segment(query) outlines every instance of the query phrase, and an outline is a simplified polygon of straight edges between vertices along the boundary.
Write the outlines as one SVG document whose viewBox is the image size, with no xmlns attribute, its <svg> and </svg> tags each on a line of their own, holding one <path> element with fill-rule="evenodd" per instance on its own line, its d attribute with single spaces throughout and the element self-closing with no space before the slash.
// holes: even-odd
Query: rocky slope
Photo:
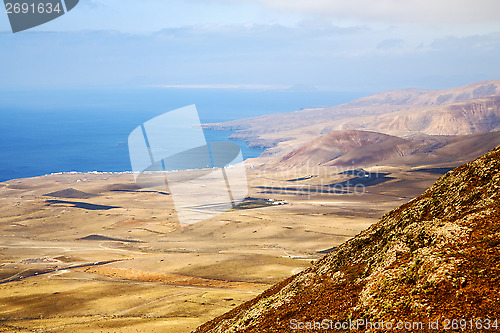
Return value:
<svg viewBox="0 0 500 333">
<path fill-rule="evenodd" d="M 498 131 L 500 128 L 500 97 L 496 96 L 493 97 L 481 98 L 440 106 L 423 107 L 386 114 L 376 117 L 369 117 L 362 119 L 345 121 L 339 124 L 335 124 L 332 128 L 342 129 L 347 128 L 359 128 L 377 131 L 384 133 L 406 137 L 419 133 L 431 135 L 460 135 Z"/>
<path fill-rule="evenodd" d="M 450 163 L 456 166 L 472 160 L 500 145 L 500 132 L 454 136 L 429 136 L 423 135 L 411 138 L 403 138 L 370 131 L 346 130 L 329 132 L 283 156 L 279 156 L 268 161 L 265 166 L 269 168 L 280 169 L 287 169 L 297 167 L 312 167 L 320 165 L 344 167 L 367 167 L 375 165 L 383 165 L 412 166 Z"/>
<path fill-rule="evenodd" d="M 490 80 L 470 84 L 465 86 L 443 90 L 429 90 L 409 89 L 395 90 L 374 94 L 345 104 L 345 106 L 354 107 L 372 106 L 376 105 L 385 106 L 410 106 L 414 107 L 421 106 L 443 105 L 466 101 L 467 100 L 495 96 L 500 94 L 500 80 Z"/>
<path fill-rule="evenodd" d="M 365 147 L 378 147 L 377 161 L 384 156 L 391 155 L 404 146 L 410 146 L 410 141 L 400 138 L 380 133 L 365 131 L 347 130 L 345 131 L 335 131 L 327 133 L 299 148 L 271 162 L 268 166 L 274 164 L 278 167 L 285 168 L 322 165 L 333 161 L 350 152 L 358 152 Z M 379 148 L 383 146 L 388 148 L 389 152 L 383 151 Z"/>
<path fill-rule="evenodd" d="M 447 173 L 421 196 L 388 213 L 377 223 L 315 263 L 313 267 L 276 285 L 256 298 L 198 328 L 195 332 L 293 332 L 293 323 L 329 320 L 333 322 L 364 318 L 372 322 L 390 322 L 396 325 L 399 321 L 424 323 L 424 331 L 428 331 L 428 323 L 437 321 L 442 332 L 447 319 L 466 319 L 467 323 L 463 331 L 477 331 L 477 324 L 500 318 L 500 146 L 478 159 Z M 361 326 L 358 331 L 371 331 Z"/>
<path fill-rule="evenodd" d="M 428 135 L 463 135 L 496 131 L 500 130 L 500 80 L 490 80 L 456 88 L 437 91 L 411 89 L 390 91 L 374 94 L 339 106 L 298 111 L 290 113 L 269 115 L 260 117 L 217 124 L 204 125 L 210 129 L 226 129 L 235 130 L 234 138 L 246 140 L 251 145 L 269 148 L 267 153 L 282 156 L 328 132 L 343 130 L 359 130 L 372 131 L 405 138 L 423 134 Z"/>
<path fill-rule="evenodd" d="M 341 119 L 354 118 L 388 114 L 401 111 L 420 108 L 426 108 L 444 107 L 448 105 L 459 104 L 471 100 L 500 96 L 500 80 L 489 80 L 471 84 L 461 87 L 444 90 L 430 90 L 408 89 L 386 91 L 367 96 L 341 105 L 323 108 L 307 109 L 290 113 L 273 114 L 259 117 L 214 124 L 206 124 L 204 128 L 238 130 L 248 135 L 281 132 L 332 121 L 337 121 Z"/>
</svg>

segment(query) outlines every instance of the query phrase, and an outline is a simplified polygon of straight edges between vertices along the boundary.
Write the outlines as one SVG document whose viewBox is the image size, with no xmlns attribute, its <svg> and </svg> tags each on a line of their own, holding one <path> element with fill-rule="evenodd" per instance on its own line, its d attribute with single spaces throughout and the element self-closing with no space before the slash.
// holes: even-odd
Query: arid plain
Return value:
<svg viewBox="0 0 500 333">
<path fill-rule="evenodd" d="M 198 223 L 183 227 L 179 225 L 169 188 L 138 187 L 132 174 L 58 174 L 26 179 L 11 180 L 0 184 L 0 331 L 91 332 L 132 332 L 136 331 L 187 332 L 253 298 L 276 283 L 303 270 L 337 246 L 358 234 L 377 221 L 386 213 L 420 195 L 444 173 L 486 153 L 500 144 L 500 80 L 492 80 L 444 91 L 401 90 L 377 94 L 333 108 L 314 109 L 207 126 L 213 129 L 230 129 L 236 131 L 235 137 L 269 148 L 261 157 L 247 161 L 248 196 L 246 200 L 229 211 Z"/>
<path fill-rule="evenodd" d="M 249 199 L 233 210 L 192 226 L 180 227 L 176 222 L 174 207 L 168 192 L 136 187 L 132 174 L 62 174 L 10 181 L 0 184 L 0 212 L 1 280 L 0 328 L 5 331 L 119 331 L 130 332 L 139 331 L 188 332 L 205 322 L 252 298 L 275 283 L 309 266 L 311 262 L 376 221 L 386 212 L 419 194 L 434 181 L 444 169 L 417 171 L 392 167 L 366 170 L 361 176 L 369 180 L 363 187 L 345 186 L 346 193 L 327 193 L 325 184 L 342 184 L 347 180 L 363 181 L 358 175 L 342 173 L 333 168 L 299 169 L 289 173 L 267 171 L 252 166 L 248 171 Z"/>
</svg>

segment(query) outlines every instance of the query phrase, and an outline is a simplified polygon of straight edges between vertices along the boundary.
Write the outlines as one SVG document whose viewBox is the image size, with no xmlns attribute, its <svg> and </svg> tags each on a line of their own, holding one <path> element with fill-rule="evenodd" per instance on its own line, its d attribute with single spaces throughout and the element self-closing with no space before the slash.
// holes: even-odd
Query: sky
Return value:
<svg viewBox="0 0 500 333">
<path fill-rule="evenodd" d="M 400 0 L 138 0 L 80 0 L 79 5 L 62 17 L 28 31 L 12 34 L 6 13 L 0 16 L 0 89 L 42 89 L 116 87 L 147 87 L 152 86 L 206 88 L 265 89 L 313 89 L 339 91 L 377 91 L 400 88 L 418 88 L 443 89 L 500 77 L 500 2 L 496 0 L 436 0 L 430 1 Z"/>
</svg>

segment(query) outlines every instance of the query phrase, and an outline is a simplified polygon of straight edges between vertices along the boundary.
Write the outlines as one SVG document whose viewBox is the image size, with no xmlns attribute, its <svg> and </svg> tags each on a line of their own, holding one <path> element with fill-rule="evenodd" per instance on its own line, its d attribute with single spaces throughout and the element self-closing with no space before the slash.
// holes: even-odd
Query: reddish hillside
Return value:
<svg viewBox="0 0 500 333">
<path fill-rule="evenodd" d="M 335 131 L 325 134 L 305 145 L 277 159 L 274 163 L 278 166 L 285 168 L 322 165 L 332 161 L 352 151 L 358 151 L 361 147 L 373 146 L 380 147 L 384 146 L 392 152 L 382 152 L 385 157 L 389 157 L 393 151 L 408 145 L 410 141 L 380 133 L 366 131 L 348 130 L 346 131 Z"/>
<path fill-rule="evenodd" d="M 445 331 L 446 324 L 453 331 L 497 331 L 500 325 L 500 261 L 500 147 L 480 158 L 446 174 L 421 196 L 385 215 L 381 220 L 359 235 L 343 244 L 319 261 L 312 267 L 276 285 L 256 298 L 198 328 L 195 332 L 293 332 L 299 323 L 313 323 L 325 320 L 329 323 L 344 322 L 350 319 L 365 319 L 373 323 L 390 323 L 395 326 L 402 322 L 421 323 L 425 329 L 412 331 L 430 331 L 428 323 L 438 323 L 439 329 L 433 331 Z M 359 326 L 357 331 L 368 331 L 365 326 Z"/>
<path fill-rule="evenodd" d="M 363 120 L 352 120 L 342 124 L 342 128 L 358 128 L 360 127 L 393 135 L 408 136 L 417 133 L 421 133 L 431 135 L 461 135 L 479 133 L 484 133 L 500 130 L 500 97 L 493 97 L 478 99 L 442 106 L 438 106 L 408 110 L 376 117 L 366 118 Z"/>
<path fill-rule="evenodd" d="M 345 104 L 331 107 L 307 109 L 289 113 L 274 114 L 253 118 L 233 121 L 222 123 L 205 125 L 206 128 L 215 129 L 226 129 L 237 130 L 235 137 L 242 138 L 256 138 L 265 133 L 285 132 L 310 126 L 321 125 L 335 126 L 335 122 L 352 118 L 363 119 L 370 116 L 379 116 L 407 110 L 426 109 L 445 106 L 460 103 L 471 100 L 496 96 L 500 96 L 500 80 L 489 80 L 468 85 L 461 87 L 444 90 L 425 90 L 413 89 L 395 90 L 377 93 Z M 359 127 L 349 127 L 349 129 L 364 129 Z M 344 127 L 335 129 L 348 129 Z M 380 131 L 374 128 L 375 131 Z"/>
<path fill-rule="evenodd" d="M 314 140 L 294 150 L 282 157 L 278 157 L 266 164 L 266 168 L 285 169 L 308 166 L 313 167 L 318 165 L 348 167 L 366 167 L 376 165 L 408 165 L 412 166 L 462 162 L 464 163 L 470 161 L 500 145 L 500 132 L 455 136 L 421 136 L 405 139 L 380 133 L 365 131 L 348 130 L 344 131 L 335 131 L 325 134 Z"/>
<path fill-rule="evenodd" d="M 425 90 L 413 89 L 395 90 L 379 93 L 364 97 L 349 103 L 344 104 L 344 106 L 354 107 L 371 106 L 409 106 L 416 107 L 421 106 L 444 105 L 451 104 L 468 100 L 500 95 L 500 80 L 490 80 L 475 83 L 460 87 L 443 90 Z"/>
</svg>

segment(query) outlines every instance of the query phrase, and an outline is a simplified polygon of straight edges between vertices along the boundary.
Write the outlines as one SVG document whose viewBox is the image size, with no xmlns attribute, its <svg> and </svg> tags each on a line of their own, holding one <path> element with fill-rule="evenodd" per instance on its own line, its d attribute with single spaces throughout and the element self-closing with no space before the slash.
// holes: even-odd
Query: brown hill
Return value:
<svg viewBox="0 0 500 333">
<path fill-rule="evenodd" d="M 291 332 L 298 323 L 314 322 L 332 324 L 349 320 L 365 319 L 372 323 L 391 323 L 395 326 L 400 322 L 414 322 L 413 331 L 430 331 L 428 323 L 438 321 L 438 331 L 444 331 L 447 323 L 451 329 L 452 319 L 456 319 L 455 325 L 462 325 L 461 329 L 468 332 L 479 331 L 489 324 L 489 329 L 498 328 L 500 312 L 500 147 L 476 160 L 447 173 L 422 195 L 385 215 L 381 220 L 362 233 L 338 247 L 310 268 L 276 285 L 256 298 L 198 328 L 195 332 Z M 369 331 L 366 326 L 360 325 L 357 331 Z"/>
<path fill-rule="evenodd" d="M 344 106 L 355 107 L 378 106 L 410 106 L 414 107 L 421 106 L 442 105 L 451 104 L 468 100 L 500 95 L 500 80 L 490 80 L 471 84 L 461 87 L 442 90 L 426 90 L 412 89 L 394 90 L 375 94 L 344 104 Z"/>
<path fill-rule="evenodd" d="M 223 123 L 203 125 L 209 129 L 228 129 L 237 131 L 232 138 L 246 140 L 251 145 L 269 148 L 266 154 L 283 155 L 330 131 L 349 130 L 365 130 L 403 137 L 410 137 L 422 134 L 433 135 L 460 135 L 490 132 L 500 130 L 500 80 L 491 80 L 451 89 L 436 91 L 411 89 L 390 91 L 375 94 L 338 106 L 325 108 L 309 109 L 288 113 L 270 115 L 254 118 Z"/>
<path fill-rule="evenodd" d="M 457 136 L 422 136 L 404 139 L 399 137 L 369 131 L 348 130 L 344 131 L 334 131 L 323 135 L 281 157 L 276 158 L 265 164 L 267 168 L 285 169 L 308 166 L 313 167 L 319 165 L 347 167 L 366 167 L 376 165 L 407 165 L 411 166 L 450 163 L 464 163 L 470 161 L 500 145 L 500 132 Z"/>
<path fill-rule="evenodd" d="M 401 136 L 410 136 L 420 133 L 431 135 L 459 135 L 479 133 L 483 133 L 500 130 L 500 97 L 496 96 L 494 97 L 482 98 L 440 106 L 425 107 L 406 110 L 375 117 L 367 117 L 363 119 L 351 119 L 334 125 L 333 128 L 344 129 L 344 128 L 363 129 L 367 129 L 389 134 Z"/>
<path fill-rule="evenodd" d="M 367 131 L 347 130 L 345 131 L 334 131 L 323 135 L 301 147 L 283 156 L 268 164 L 268 166 L 276 165 L 274 166 L 285 168 L 323 165 L 334 161 L 352 151 L 354 153 L 349 155 L 356 155 L 366 147 L 371 147 L 378 152 L 377 157 L 370 153 L 371 162 L 364 158 L 361 164 L 366 165 L 373 161 L 378 162 L 383 158 L 394 157 L 398 150 L 406 150 L 412 143 L 408 140 L 380 133 Z"/>
<path fill-rule="evenodd" d="M 500 96 L 500 80 L 488 80 L 456 88 L 444 90 L 425 90 L 413 89 L 395 90 L 378 93 L 347 103 L 332 107 L 307 109 L 290 113 L 273 114 L 259 117 L 213 124 L 205 124 L 204 128 L 215 129 L 226 129 L 243 131 L 249 136 L 257 134 L 281 132 L 336 120 L 357 117 L 364 117 L 372 115 L 379 115 L 417 108 L 449 105 L 475 99 L 496 96 Z"/>
<path fill-rule="evenodd" d="M 89 193 L 88 193 L 71 188 L 67 188 L 69 189 L 66 189 L 50 193 L 44 194 L 44 196 L 48 196 L 53 197 L 62 198 L 83 199 L 87 199 L 99 196 L 100 195 Z"/>
<path fill-rule="evenodd" d="M 411 154 L 391 159 L 386 160 L 385 163 L 391 165 L 408 165 L 413 166 L 439 164 L 450 164 L 457 165 L 471 161 L 500 145 L 500 132 L 492 132 L 490 133 L 454 136 L 433 136 L 429 138 L 424 137 L 419 144 L 419 139 L 411 139 L 416 144 L 416 148 Z M 353 163 L 348 159 L 351 157 L 346 154 L 336 161 L 336 163 Z"/>
<path fill-rule="evenodd" d="M 377 132 L 400 137 L 407 138 L 423 135 L 462 135 L 480 133 L 486 133 L 500 130 L 500 97 L 489 97 L 441 106 L 420 107 L 379 115 L 346 118 L 333 121 L 327 121 L 298 129 L 272 133 L 267 133 L 257 136 L 262 142 L 279 143 L 276 148 L 269 149 L 278 155 L 285 152 L 288 147 L 297 147 L 327 132 L 345 130 L 360 130 Z"/>
</svg>

